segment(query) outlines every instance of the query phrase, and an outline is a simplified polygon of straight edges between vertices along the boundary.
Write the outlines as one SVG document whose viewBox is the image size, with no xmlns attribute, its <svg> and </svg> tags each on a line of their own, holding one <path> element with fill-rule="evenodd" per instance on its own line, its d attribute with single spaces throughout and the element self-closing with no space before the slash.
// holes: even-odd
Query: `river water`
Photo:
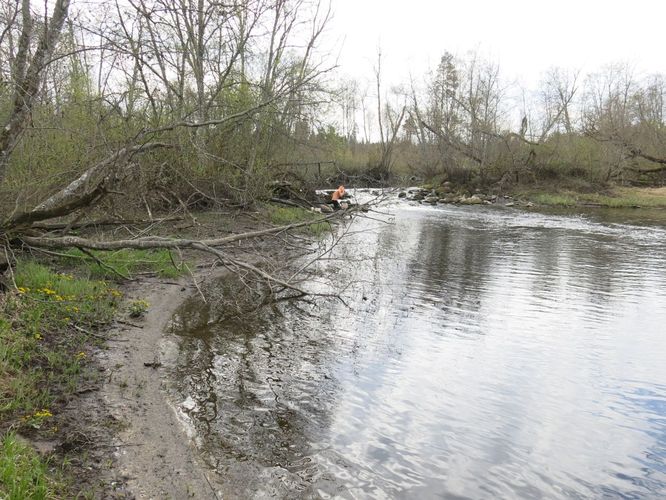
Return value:
<svg viewBox="0 0 666 500">
<path fill-rule="evenodd" d="M 318 266 L 322 276 L 331 276 L 345 301 L 320 300 L 313 304 L 285 304 L 240 318 L 213 320 L 214 312 L 195 297 L 185 302 L 174 316 L 173 329 L 179 340 L 180 352 L 173 374 L 182 415 L 192 428 L 206 463 L 224 478 L 219 487 L 229 498 L 656 498 L 666 496 L 666 231 L 665 226 L 624 224 L 595 215 L 548 215 L 491 207 L 427 207 L 393 203 L 371 219 L 355 220 L 350 232 Z"/>
</svg>

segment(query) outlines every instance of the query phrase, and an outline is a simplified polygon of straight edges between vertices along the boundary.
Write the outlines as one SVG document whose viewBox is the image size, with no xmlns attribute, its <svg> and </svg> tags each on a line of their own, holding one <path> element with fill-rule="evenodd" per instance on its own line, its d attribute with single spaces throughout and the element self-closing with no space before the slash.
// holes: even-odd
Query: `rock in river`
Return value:
<svg viewBox="0 0 666 500">
<path fill-rule="evenodd" d="M 461 204 L 467 205 L 471 205 L 482 204 L 483 200 L 476 194 L 470 197 L 463 197 L 460 201 Z"/>
</svg>

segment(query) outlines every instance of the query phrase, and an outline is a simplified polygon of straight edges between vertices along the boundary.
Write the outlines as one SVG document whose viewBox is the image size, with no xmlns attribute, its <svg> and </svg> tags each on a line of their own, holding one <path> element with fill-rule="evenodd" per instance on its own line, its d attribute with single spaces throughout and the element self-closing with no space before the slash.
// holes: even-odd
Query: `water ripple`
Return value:
<svg viewBox="0 0 666 500">
<path fill-rule="evenodd" d="M 192 302 L 177 314 L 182 339 L 180 359 L 174 375 L 206 461 L 225 476 L 224 489 L 231 497 L 326 498 L 657 498 L 666 495 L 666 283 L 666 229 L 607 222 L 588 216 L 547 215 L 480 207 L 402 207 L 395 206 L 392 225 L 368 222 L 336 249 L 330 261 L 320 263 L 322 273 L 333 273 L 341 283 L 351 283 L 345 298 L 351 309 L 337 303 L 325 303 L 314 317 L 284 304 L 278 317 L 268 311 L 243 321 L 186 328 L 188 317 L 205 317 Z"/>
</svg>

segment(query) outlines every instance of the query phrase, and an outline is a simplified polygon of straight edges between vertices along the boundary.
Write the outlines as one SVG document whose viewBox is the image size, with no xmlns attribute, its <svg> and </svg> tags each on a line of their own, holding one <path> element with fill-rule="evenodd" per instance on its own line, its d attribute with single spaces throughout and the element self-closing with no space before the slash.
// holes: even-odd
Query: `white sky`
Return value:
<svg viewBox="0 0 666 500">
<path fill-rule="evenodd" d="M 328 34 L 332 41 L 337 41 L 341 74 L 361 80 L 372 79 L 378 44 L 382 47 L 382 62 L 386 84 L 395 84 L 408 81 L 410 72 L 418 78 L 435 65 L 444 49 L 460 56 L 470 50 L 478 50 L 480 54 L 500 64 L 500 71 L 506 81 L 514 81 L 528 88 L 536 86 L 544 71 L 553 66 L 590 72 L 612 62 L 631 63 L 638 75 L 659 72 L 666 73 L 666 0 L 385 0 L 331 0 L 334 15 Z"/>
</svg>

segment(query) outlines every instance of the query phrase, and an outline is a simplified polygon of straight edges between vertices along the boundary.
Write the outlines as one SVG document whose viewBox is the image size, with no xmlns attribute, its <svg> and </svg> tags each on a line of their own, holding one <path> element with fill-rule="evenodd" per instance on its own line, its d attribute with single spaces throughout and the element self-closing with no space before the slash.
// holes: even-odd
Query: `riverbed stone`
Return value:
<svg viewBox="0 0 666 500">
<path fill-rule="evenodd" d="M 483 200 L 476 194 L 469 197 L 463 197 L 460 201 L 461 204 L 468 205 L 472 205 L 483 204 Z"/>
</svg>

